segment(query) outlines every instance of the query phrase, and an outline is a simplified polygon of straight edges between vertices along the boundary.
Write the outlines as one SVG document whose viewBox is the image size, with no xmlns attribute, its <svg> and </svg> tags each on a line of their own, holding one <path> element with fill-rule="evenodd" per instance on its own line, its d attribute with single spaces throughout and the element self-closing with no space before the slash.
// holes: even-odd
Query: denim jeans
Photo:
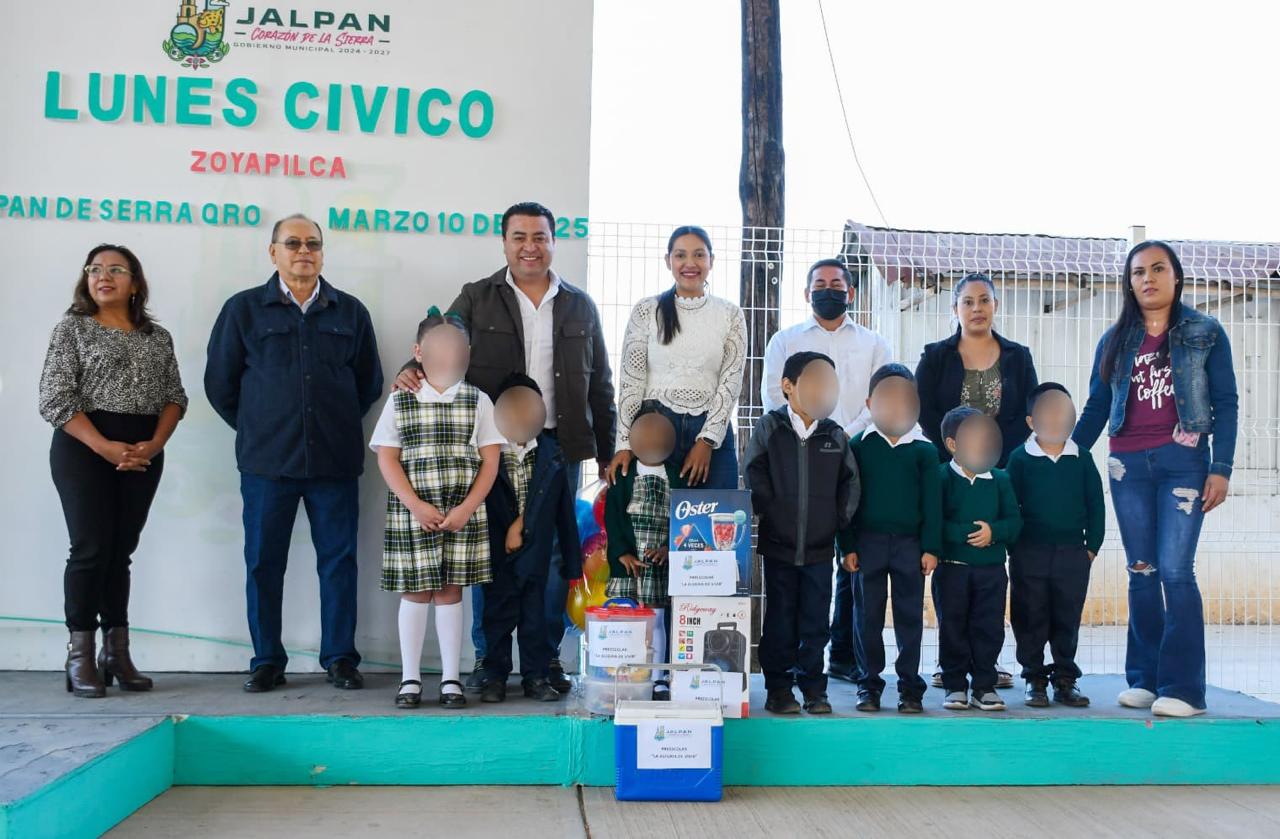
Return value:
<svg viewBox="0 0 1280 839">
<path fill-rule="evenodd" d="M 692 488 L 733 490 L 739 488 L 738 460 L 732 422 L 726 428 L 725 434 L 720 446 L 712 451 L 707 481 Z M 659 409 L 672 423 L 676 432 L 675 447 L 667 462 L 679 469 L 698 438 L 706 419 L 706 414 L 679 414 L 660 404 Z"/>
<path fill-rule="evenodd" d="M 1171 442 L 1156 448 L 1132 453 L 1112 453 L 1108 459 L 1111 493 L 1125 551 L 1129 582 L 1129 617 L 1125 673 L 1130 687 L 1146 689 L 1162 697 L 1178 698 L 1197 708 L 1205 708 L 1205 652 L 1203 606 L 1194 571 L 1194 558 L 1204 515 L 1200 496 L 1210 467 L 1206 446 L 1194 448 Z"/>
<path fill-rule="evenodd" d="M 284 668 L 288 658 L 281 639 L 281 615 L 284 579 L 290 542 L 300 500 L 305 505 L 315 551 L 320 588 L 321 626 L 320 665 L 326 669 L 342 658 L 357 666 L 360 660 L 354 641 L 357 610 L 357 567 L 358 479 L 274 479 L 241 473 L 248 624 L 254 649 L 250 669 L 269 663 Z"/>
</svg>

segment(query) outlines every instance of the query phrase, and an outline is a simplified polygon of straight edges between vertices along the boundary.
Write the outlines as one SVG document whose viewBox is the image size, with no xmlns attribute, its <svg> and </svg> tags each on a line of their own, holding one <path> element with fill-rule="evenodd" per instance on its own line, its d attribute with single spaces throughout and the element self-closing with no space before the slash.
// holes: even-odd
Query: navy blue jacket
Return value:
<svg viewBox="0 0 1280 839">
<path fill-rule="evenodd" d="M 369 312 L 356 298 L 338 290 L 321 277 L 319 293 L 306 315 L 282 294 L 278 274 L 273 274 L 266 284 L 234 294 L 223 307 L 210 334 L 204 380 L 206 394 L 214 409 L 236 432 L 236 454 L 239 471 L 275 479 L 354 478 L 362 474 L 365 455 L 362 417 L 381 395 L 383 375 Z"/>
<path fill-rule="evenodd" d="M 517 498 L 506 469 L 500 467 L 498 477 L 486 499 L 491 557 L 495 566 L 504 562 L 514 563 L 517 578 L 525 579 L 548 576 L 553 537 L 558 535 L 562 559 L 561 576 L 570 580 L 583 576 L 581 550 L 576 518 L 576 464 L 570 469 L 556 438 L 544 431 L 537 437 L 536 458 L 527 496 L 522 535 L 523 547 L 509 556 L 505 548 L 506 532 L 517 517 Z"/>
</svg>

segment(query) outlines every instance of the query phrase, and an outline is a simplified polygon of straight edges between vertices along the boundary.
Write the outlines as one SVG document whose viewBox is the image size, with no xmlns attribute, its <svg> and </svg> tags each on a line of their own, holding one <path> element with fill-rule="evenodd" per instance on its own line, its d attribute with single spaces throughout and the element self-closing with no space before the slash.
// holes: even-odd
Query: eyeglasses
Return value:
<svg viewBox="0 0 1280 839">
<path fill-rule="evenodd" d="M 104 272 L 112 277 L 119 277 L 130 276 L 134 273 L 124 266 L 119 265 L 105 266 L 95 264 L 83 267 L 84 273 L 91 278 L 97 278 L 103 275 Z"/>
<path fill-rule="evenodd" d="M 303 240 L 296 238 L 290 238 L 282 241 L 278 240 L 273 243 L 282 244 L 288 251 L 298 251 L 305 244 L 307 250 L 313 252 L 320 251 L 323 247 L 323 242 L 318 239 L 311 239 Z"/>
</svg>

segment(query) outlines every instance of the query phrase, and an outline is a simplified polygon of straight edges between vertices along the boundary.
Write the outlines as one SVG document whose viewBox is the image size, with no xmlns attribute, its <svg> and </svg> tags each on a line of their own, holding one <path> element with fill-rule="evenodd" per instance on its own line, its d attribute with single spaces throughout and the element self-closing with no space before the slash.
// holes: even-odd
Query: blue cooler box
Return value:
<svg viewBox="0 0 1280 839">
<path fill-rule="evenodd" d="M 627 801 L 719 801 L 722 797 L 723 721 L 720 707 L 706 703 L 680 703 L 663 701 L 619 700 L 614 719 L 616 774 L 616 799 Z M 655 762 L 671 762 L 671 767 L 654 766 Z"/>
</svg>

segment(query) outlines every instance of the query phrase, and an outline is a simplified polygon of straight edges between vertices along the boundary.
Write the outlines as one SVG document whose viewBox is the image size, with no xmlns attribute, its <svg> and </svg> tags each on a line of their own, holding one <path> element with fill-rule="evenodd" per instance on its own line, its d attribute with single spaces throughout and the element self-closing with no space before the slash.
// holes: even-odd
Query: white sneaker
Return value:
<svg viewBox="0 0 1280 839">
<path fill-rule="evenodd" d="M 1130 688 L 1121 692 L 1117 697 L 1118 704 L 1124 707 L 1139 709 L 1146 709 L 1151 707 L 1157 698 L 1153 692 L 1139 688 Z"/>
<path fill-rule="evenodd" d="M 1206 709 L 1197 708 L 1182 700 L 1170 697 L 1161 697 L 1156 699 L 1151 706 L 1151 710 L 1154 715 L 1170 717 L 1189 717 L 1204 714 Z"/>
<path fill-rule="evenodd" d="M 965 710 L 969 707 L 967 691 L 953 691 L 946 694 L 943 704 L 944 709 L 953 710 Z"/>
</svg>

